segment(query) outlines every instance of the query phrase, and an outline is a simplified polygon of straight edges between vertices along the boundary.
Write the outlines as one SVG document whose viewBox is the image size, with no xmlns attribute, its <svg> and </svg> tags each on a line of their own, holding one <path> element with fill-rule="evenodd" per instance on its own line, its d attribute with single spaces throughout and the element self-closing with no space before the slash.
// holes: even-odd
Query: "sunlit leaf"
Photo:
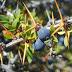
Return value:
<svg viewBox="0 0 72 72">
<path fill-rule="evenodd" d="M 19 18 L 17 18 L 13 21 L 12 26 L 14 28 L 18 27 L 17 26 L 18 21 L 19 23 Z"/>
<path fill-rule="evenodd" d="M 14 57 L 13 53 L 11 52 L 9 52 L 9 56 L 8 54 L 9 59 L 13 59 Z"/>
<path fill-rule="evenodd" d="M 65 36 L 64 40 L 64 44 L 67 48 L 68 46 L 69 42 L 68 44 L 68 40 L 67 36 Z"/>
<path fill-rule="evenodd" d="M 19 57 L 22 63 L 22 59 L 20 50 L 18 50 Z"/>
<path fill-rule="evenodd" d="M 53 35 L 59 31 L 63 26 L 63 24 L 62 24 L 51 34 Z"/>
<path fill-rule="evenodd" d="M 19 13 L 21 13 L 20 9 L 16 9 L 16 10 L 15 14 L 14 14 L 16 18 L 19 18 L 21 14 Z"/>
<path fill-rule="evenodd" d="M 51 34 L 55 31 L 55 28 L 53 24 L 50 26 L 50 30 Z"/>
<path fill-rule="evenodd" d="M 48 10 L 46 10 L 46 11 L 49 21 L 51 20 L 50 15 Z"/>
<path fill-rule="evenodd" d="M 54 24 L 54 19 L 55 21 L 53 11 L 52 13 L 52 24 Z"/>
<path fill-rule="evenodd" d="M 14 19 L 14 16 L 8 16 L 9 18 L 9 23 L 12 23 Z"/>
<path fill-rule="evenodd" d="M 65 34 L 65 31 L 62 31 L 58 32 L 59 35 L 61 35 Z M 70 31 L 66 31 L 69 33 L 71 33 L 72 31 L 71 29 Z"/>
<path fill-rule="evenodd" d="M 32 58 L 32 52 L 28 49 L 27 51 L 28 55 Z"/>
<path fill-rule="evenodd" d="M 61 35 L 65 34 L 65 31 L 62 31 L 58 32 L 59 35 Z"/>
<path fill-rule="evenodd" d="M 54 42 L 58 42 L 58 41 L 57 37 L 53 36 L 54 41 L 53 39 Z"/>
<path fill-rule="evenodd" d="M 32 45 L 30 45 L 30 49 L 32 53 L 34 53 L 34 49 Z"/>
<path fill-rule="evenodd" d="M 1 52 L 0 54 L 0 59 L 2 65 L 3 63 L 3 57 Z"/>
<path fill-rule="evenodd" d="M 27 54 L 27 59 L 30 64 L 32 62 L 32 58 L 28 55 Z"/>
</svg>

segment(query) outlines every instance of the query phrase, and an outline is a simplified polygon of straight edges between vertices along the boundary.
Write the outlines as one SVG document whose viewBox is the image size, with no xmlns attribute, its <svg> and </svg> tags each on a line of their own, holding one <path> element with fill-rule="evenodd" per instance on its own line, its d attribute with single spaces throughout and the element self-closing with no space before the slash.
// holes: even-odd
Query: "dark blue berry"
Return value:
<svg viewBox="0 0 72 72">
<path fill-rule="evenodd" d="M 60 36 L 58 42 L 59 45 L 63 45 L 64 43 L 64 36 Z"/>
<path fill-rule="evenodd" d="M 44 27 L 43 27 L 38 31 L 38 35 L 39 39 L 41 39 L 43 41 L 50 38 L 50 31 Z"/>
<path fill-rule="evenodd" d="M 33 48 L 38 51 L 44 48 L 45 46 L 44 42 L 43 42 L 38 38 L 34 44 L 33 43 Z"/>
</svg>

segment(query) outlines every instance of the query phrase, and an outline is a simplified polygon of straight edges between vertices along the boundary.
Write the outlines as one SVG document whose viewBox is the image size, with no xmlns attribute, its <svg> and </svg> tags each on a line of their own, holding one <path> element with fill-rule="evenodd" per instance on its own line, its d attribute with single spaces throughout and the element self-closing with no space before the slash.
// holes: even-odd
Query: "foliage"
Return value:
<svg viewBox="0 0 72 72">
<path fill-rule="evenodd" d="M 58 9 L 59 15 L 61 20 L 59 25 L 56 29 L 55 27 L 56 23 L 55 25 L 55 18 L 53 14 L 53 12 L 52 12 L 48 14 L 47 10 L 46 12 L 45 12 L 49 19 L 47 20 L 51 21 L 51 23 L 49 27 L 51 29 L 47 29 L 45 25 L 43 26 L 42 22 L 43 24 L 44 20 L 43 19 L 39 19 L 41 18 L 36 14 L 35 10 L 30 11 L 27 7 L 26 4 L 23 3 L 23 7 L 24 7 L 23 9 L 17 8 L 13 11 L 9 13 L 11 13 L 11 15 L 2 15 L 1 13 L 0 18 L 0 25 L 1 25 L 0 27 L 4 27 L 3 28 L 1 32 L 3 33 L 4 40 L 8 40 L 10 43 L 10 40 L 14 40 L 14 38 L 23 38 L 24 40 L 20 43 L 17 45 L 19 46 L 15 45 L 15 50 L 16 48 L 15 52 L 17 49 L 17 53 L 19 56 L 20 61 L 19 59 L 18 61 L 24 65 L 26 61 L 27 62 L 29 63 L 27 64 L 31 64 L 33 61 L 34 55 L 37 59 L 41 59 L 40 61 L 45 62 L 47 62 L 45 63 L 50 62 L 51 65 L 52 64 L 56 62 L 53 62 L 52 56 L 54 53 L 54 51 L 57 56 L 60 55 L 58 54 L 65 56 L 63 57 L 67 59 L 67 64 L 72 64 L 72 56 L 71 56 L 72 54 L 70 50 L 72 50 L 71 45 L 70 39 L 72 35 L 71 36 L 72 30 L 72 26 L 70 27 L 69 28 L 67 23 L 67 26 L 64 21 L 62 20 L 64 20 L 60 10 L 58 4 L 55 0 L 56 8 Z M 12 58 L 13 60 L 14 56 L 12 49 L 9 53 L 9 54 L 8 58 L 10 59 Z M 0 56 L 1 62 L 2 60 L 2 56 Z M 49 60 L 49 56 L 51 57 L 50 61 Z M 53 18 L 48 17 L 50 16 Z M 51 60 L 52 58 L 52 62 Z M 60 38 L 61 37 L 63 38 Z M 68 62 L 69 61 L 71 62 Z"/>
</svg>

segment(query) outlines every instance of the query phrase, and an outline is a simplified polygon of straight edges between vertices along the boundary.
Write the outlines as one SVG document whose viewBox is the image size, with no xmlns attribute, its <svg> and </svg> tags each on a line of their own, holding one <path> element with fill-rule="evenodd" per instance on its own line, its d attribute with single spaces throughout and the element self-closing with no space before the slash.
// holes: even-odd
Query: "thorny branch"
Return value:
<svg viewBox="0 0 72 72">
<path fill-rule="evenodd" d="M 4 46 L 7 47 L 5 48 L 10 47 L 14 45 L 23 41 L 24 39 L 23 38 L 19 38 L 19 39 L 14 40 Z M 67 24 L 72 24 L 72 17 L 68 17 L 67 20 Z M 54 27 L 56 27 L 54 28 L 58 27 L 61 20 L 56 20 L 55 23 Z M 48 23 L 45 27 L 48 29 L 50 29 L 50 26 L 47 25 L 51 23 L 49 21 Z"/>
</svg>

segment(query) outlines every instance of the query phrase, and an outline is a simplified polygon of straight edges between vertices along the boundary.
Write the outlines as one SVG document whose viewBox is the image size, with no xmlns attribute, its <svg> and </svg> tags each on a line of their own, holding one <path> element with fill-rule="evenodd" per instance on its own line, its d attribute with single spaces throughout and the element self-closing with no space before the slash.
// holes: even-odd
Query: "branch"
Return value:
<svg viewBox="0 0 72 72">
<path fill-rule="evenodd" d="M 10 47 L 23 41 L 24 39 L 23 38 L 19 38 L 19 39 L 14 40 L 11 42 L 7 44 L 6 43 L 6 48 Z M 72 17 L 68 17 L 67 19 L 67 23 L 72 24 Z M 57 20 L 56 22 L 55 20 L 55 27 L 54 25 L 55 28 L 58 27 L 61 20 Z M 50 29 L 50 25 L 49 27 L 48 24 L 45 26 L 47 29 Z M 49 23 L 51 22 L 47 22 Z"/>
<path fill-rule="evenodd" d="M 56 20 L 55 23 L 54 27 L 56 27 L 54 28 L 58 27 L 61 21 L 62 20 Z M 67 20 L 67 24 L 72 24 L 72 17 L 68 17 Z M 50 22 L 49 21 L 45 27 L 48 29 L 50 29 L 50 24 L 52 23 L 52 19 Z"/>
<path fill-rule="evenodd" d="M 19 38 L 19 39 L 14 40 L 11 42 L 7 44 L 6 43 L 6 48 L 9 47 L 10 47 L 23 41 L 24 39 L 23 38 Z"/>
</svg>

